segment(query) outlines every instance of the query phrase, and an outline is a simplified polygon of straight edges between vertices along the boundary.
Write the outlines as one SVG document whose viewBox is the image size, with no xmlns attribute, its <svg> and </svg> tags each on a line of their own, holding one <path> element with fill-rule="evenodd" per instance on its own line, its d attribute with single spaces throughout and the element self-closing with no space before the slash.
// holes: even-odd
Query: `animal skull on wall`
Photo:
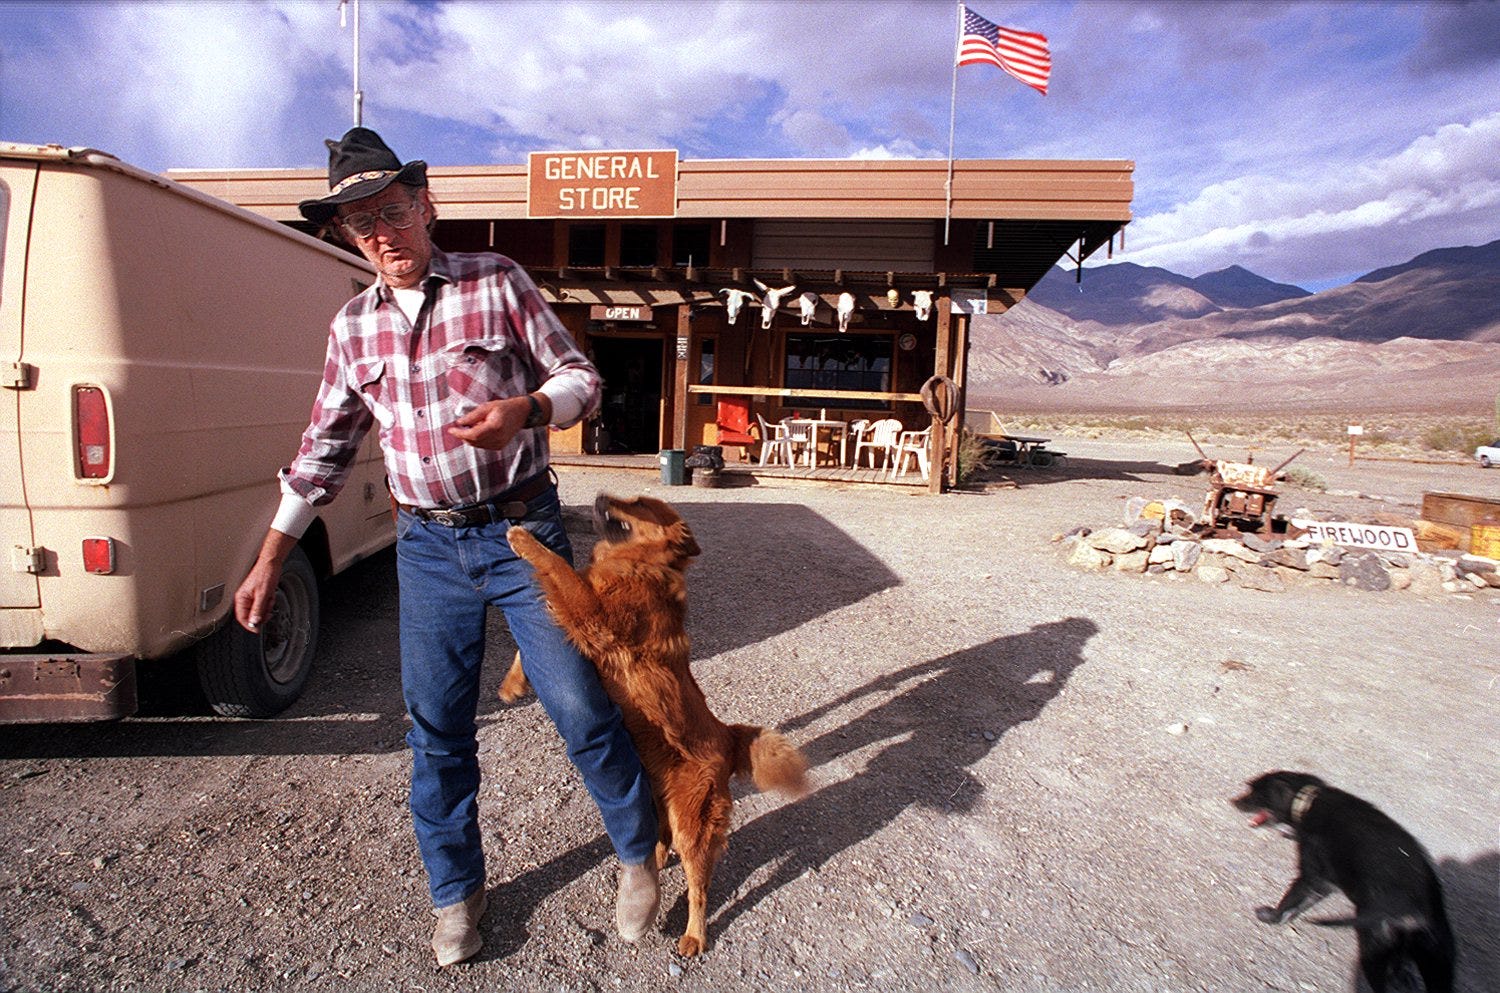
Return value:
<svg viewBox="0 0 1500 993">
<path fill-rule="evenodd" d="M 839 295 L 837 307 L 839 333 L 847 332 L 850 318 L 855 308 L 855 300 L 852 294 L 848 292 L 844 292 Z"/>
<path fill-rule="evenodd" d="M 927 290 L 916 290 L 912 295 L 915 314 L 918 321 L 927 321 L 930 315 L 933 301 L 933 291 Z"/>
<path fill-rule="evenodd" d="M 815 292 L 805 292 L 799 297 L 801 322 L 804 327 L 810 325 L 815 315 L 820 298 Z"/>
<path fill-rule="evenodd" d="M 746 302 L 756 301 L 756 296 L 750 292 L 731 288 L 724 288 L 719 291 L 719 295 L 725 298 L 727 319 L 729 324 L 735 324 L 742 308 Z"/>
<path fill-rule="evenodd" d="M 773 289 L 758 280 L 754 280 L 756 286 L 764 295 L 761 304 L 763 309 L 762 318 L 762 329 L 770 329 L 775 314 L 782 304 L 785 298 L 795 291 L 795 285 L 783 287 L 779 289 Z"/>
</svg>

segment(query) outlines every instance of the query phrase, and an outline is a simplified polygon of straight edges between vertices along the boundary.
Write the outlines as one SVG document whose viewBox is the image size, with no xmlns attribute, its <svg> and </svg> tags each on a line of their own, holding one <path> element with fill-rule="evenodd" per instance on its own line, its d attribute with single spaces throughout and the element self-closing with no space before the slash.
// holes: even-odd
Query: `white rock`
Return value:
<svg viewBox="0 0 1500 993">
<path fill-rule="evenodd" d="M 1230 577 L 1229 572 L 1224 568 L 1213 565 L 1200 565 L 1195 572 L 1200 581 L 1212 584 L 1219 584 L 1227 582 Z"/>
<path fill-rule="evenodd" d="M 1260 560 L 1261 554 L 1250 549 L 1240 542 L 1230 539 L 1207 539 L 1202 542 L 1204 552 L 1220 554 L 1250 562 L 1256 562 Z"/>
</svg>

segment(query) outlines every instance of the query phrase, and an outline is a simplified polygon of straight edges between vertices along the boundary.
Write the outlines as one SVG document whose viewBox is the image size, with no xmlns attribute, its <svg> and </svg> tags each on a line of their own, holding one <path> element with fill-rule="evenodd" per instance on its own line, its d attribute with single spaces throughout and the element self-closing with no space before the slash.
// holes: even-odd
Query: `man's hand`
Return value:
<svg viewBox="0 0 1500 993">
<path fill-rule="evenodd" d="M 530 400 L 525 396 L 489 401 L 458 417 L 448 429 L 451 436 L 479 448 L 497 450 L 504 448 L 523 427 L 530 409 Z M 546 415 L 550 418 L 551 408 L 550 399 L 543 394 L 534 394 Z"/>
<path fill-rule="evenodd" d="M 255 564 L 236 592 L 234 599 L 235 619 L 248 631 L 259 635 L 262 625 L 273 609 L 276 590 L 281 576 L 283 563 L 296 543 L 296 539 L 270 528 Z"/>
</svg>

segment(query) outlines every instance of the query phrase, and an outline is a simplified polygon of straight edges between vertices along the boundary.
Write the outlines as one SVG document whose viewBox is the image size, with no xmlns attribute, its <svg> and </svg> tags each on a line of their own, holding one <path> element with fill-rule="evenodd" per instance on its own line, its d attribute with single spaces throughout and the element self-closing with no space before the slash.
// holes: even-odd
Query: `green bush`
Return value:
<svg viewBox="0 0 1500 993">
<path fill-rule="evenodd" d="M 1442 423 L 1430 425 L 1422 432 L 1421 441 L 1426 448 L 1435 451 L 1449 451 L 1469 454 L 1478 446 L 1488 443 L 1493 438 L 1488 425 L 1467 422 L 1465 423 Z"/>
<path fill-rule="evenodd" d="M 958 483 L 962 485 L 976 474 L 990 468 L 995 462 L 995 452 L 977 436 L 966 428 L 962 428 L 957 453 L 957 471 Z"/>
<path fill-rule="evenodd" d="M 1284 470 L 1287 481 L 1302 488 L 1322 492 L 1327 490 L 1327 484 L 1323 477 L 1312 471 L 1300 466 L 1293 465 Z"/>
</svg>

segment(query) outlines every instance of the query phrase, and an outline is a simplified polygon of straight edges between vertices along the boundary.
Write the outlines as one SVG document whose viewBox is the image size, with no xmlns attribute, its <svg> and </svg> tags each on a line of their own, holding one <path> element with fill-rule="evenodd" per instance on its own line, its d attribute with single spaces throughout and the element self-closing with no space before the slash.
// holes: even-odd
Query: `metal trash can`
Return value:
<svg viewBox="0 0 1500 993">
<path fill-rule="evenodd" d="M 679 486 L 686 484 L 686 477 L 685 462 L 686 452 L 682 449 L 665 449 L 660 451 L 659 458 L 662 484 Z"/>
</svg>

